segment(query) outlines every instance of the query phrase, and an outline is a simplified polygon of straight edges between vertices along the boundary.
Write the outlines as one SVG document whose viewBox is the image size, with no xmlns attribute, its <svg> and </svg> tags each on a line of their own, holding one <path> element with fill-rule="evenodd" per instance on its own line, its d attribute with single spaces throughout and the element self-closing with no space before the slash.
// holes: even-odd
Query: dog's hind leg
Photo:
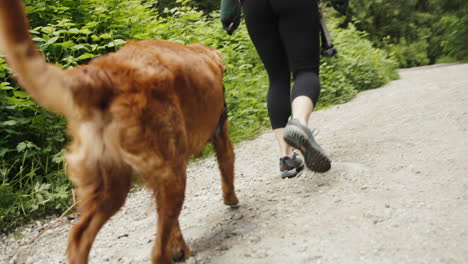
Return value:
<svg viewBox="0 0 468 264">
<path fill-rule="evenodd" d="M 183 203 L 185 195 L 186 175 L 186 161 L 177 163 L 169 162 L 165 163 L 164 167 L 153 171 L 152 174 L 158 173 L 153 177 L 145 174 L 145 178 L 149 180 L 148 185 L 153 188 L 156 200 L 158 217 L 156 243 L 152 253 L 152 261 L 156 264 L 164 264 L 173 263 L 173 259 L 178 261 L 184 259 L 189 256 L 190 252 L 182 236 L 179 225 L 178 219 Z"/>
<path fill-rule="evenodd" d="M 101 161 L 96 161 L 92 167 L 84 162 L 76 164 L 70 164 L 69 169 L 70 178 L 72 179 L 78 191 L 79 207 L 78 209 L 80 216 L 78 223 L 74 225 L 70 231 L 67 253 L 68 259 L 70 264 L 83 264 L 88 263 L 88 257 L 91 246 L 98 232 L 108 219 L 119 210 L 123 204 L 129 191 L 131 183 L 131 169 L 127 166 L 115 166 L 115 164 L 107 164 Z"/>
<path fill-rule="evenodd" d="M 225 204 L 230 206 L 237 205 L 239 201 L 235 193 L 234 184 L 234 163 L 235 157 L 232 144 L 229 137 L 228 122 L 227 124 L 227 120 L 223 125 L 219 133 L 212 138 L 212 143 L 215 149 L 218 162 L 219 169 L 221 174 L 222 182 L 223 199 Z"/>
</svg>

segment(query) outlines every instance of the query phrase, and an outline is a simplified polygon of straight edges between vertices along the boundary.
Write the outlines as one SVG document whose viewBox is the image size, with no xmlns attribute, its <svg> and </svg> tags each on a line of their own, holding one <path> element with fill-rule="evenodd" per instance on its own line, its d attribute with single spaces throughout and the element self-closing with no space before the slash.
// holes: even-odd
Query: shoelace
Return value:
<svg viewBox="0 0 468 264">
<path fill-rule="evenodd" d="M 293 148 L 292 153 L 292 157 L 291 155 L 290 159 L 294 160 L 298 154 L 297 154 L 295 150 Z"/>
</svg>

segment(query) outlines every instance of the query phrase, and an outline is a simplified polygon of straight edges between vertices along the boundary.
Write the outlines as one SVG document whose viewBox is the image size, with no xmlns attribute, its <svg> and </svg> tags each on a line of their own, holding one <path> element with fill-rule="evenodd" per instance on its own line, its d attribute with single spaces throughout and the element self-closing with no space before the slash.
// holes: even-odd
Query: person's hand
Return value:
<svg viewBox="0 0 468 264">
<path fill-rule="evenodd" d="M 222 0 L 221 3 L 221 14 L 220 16 L 223 27 L 227 32 L 230 36 L 237 29 L 240 23 L 241 19 L 241 7 L 239 1 L 240 0 Z"/>
<path fill-rule="evenodd" d="M 349 0 L 331 0 L 332 5 L 334 8 L 336 10 L 343 15 L 346 15 L 349 4 Z"/>
</svg>

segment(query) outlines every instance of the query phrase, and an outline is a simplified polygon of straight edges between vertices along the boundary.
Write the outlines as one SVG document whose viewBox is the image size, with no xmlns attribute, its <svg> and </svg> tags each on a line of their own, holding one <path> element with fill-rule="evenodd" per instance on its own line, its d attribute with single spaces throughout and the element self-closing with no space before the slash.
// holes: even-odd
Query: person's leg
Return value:
<svg viewBox="0 0 468 264">
<path fill-rule="evenodd" d="M 267 97 L 267 104 L 271 125 L 278 143 L 281 157 L 291 154 L 289 145 L 284 142 L 283 137 L 283 129 L 291 115 L 290 92 L 290 86 L 291 76 L 287 58 L 285 53 L 280 35 L 278 29 L 277 17 L 272 10 L 268 0 L 257 0 L 253 1 L 245 1 L 243 5 L 245 20 L 249 34 L 268 73 L 270 85 Z"/>
<path fill-rule="evenodd" d="M 291 147 L 284 141 L 283 134 L 284 128 L 278 128 L 273 130 L 275 137 L 276 141 L 277 141 L 280 152 L 280 155 L 281 157 L 288 156 L 291 154 Z"/>
<path fill-rule="evenodd" d="M 292 101 L 293 117 L 295 119 L 299 120 L 302 124 L 307 125 L 314 107 L 314 105 L 310 98 L 302 95 L 302 96 L 297 97 Z"/>
<path fill-rule="evenodd" d="M 291 0 L 286 2 L 281 0 L 272 0 L 274 10 L 279 14 L 279 29 L 294 77 L 294 84 L 291 95 L 293 118 L 295 118 L 305 125 L 307 125 L 310 115 L 318 100 L 320 92 L 320 84 L 318 75 L 320 59 L 320 43 L 319 36 L 320 32 L 318 6 L 316 0 Z"/>
<path fill-rule="evenodd" d="M 270 0 L 256 0 L 252 1 L 245 1 L 243 5 L 245 20 L 249 34 L 265 67 L 269 77 L 270 87 L 268 92 L 267 101 L 268 111 L 272 128 L 280 150 L 280 169 L 282 178 L 294 177 L 303 169 L 304 165 L 303 161 L 295 156 L 295 154 L 291 156 L 291 147 L 284 141 L 283 134 L 283 129 L 287 123 L 291 113 L 290 92 L 290 84 L 291 78 L 290 69 L 279 31 L 278 26 L 277 16 L 272 9 L 270 4 Z"/>
<path fill-rule="evenodd" d="M 281 0 L 271 0 L 273 8 L 279 16 L 279 29 L 294 77 L 294 84 L 291 95 L 293 118 L 288 124 L 283 132 L 285 141 L 290 145 L 301 151 L 304 156 L 307 166 L 314 171 L 323 172 L 330 169 L 330 161 L 313 137 L 312 133 L 307 125 L 311 114 L 318 100 L 320 94 L 319 67 L 320 60 L 319 19 L 318 5 L 316 0 L 291 0 L 286 2 Z"/>
<path fill-rule="evenodd" d="M 295 77 L 295 81 L 291 97 L 292 105 L 293 118 L 299 120 L 303 124 L 307 126 L 309 122 L 310 116 L 318 100 L 320 93 L 320 83 L 318 74 L 313 70 L 301 70 Z"/>
</svg>

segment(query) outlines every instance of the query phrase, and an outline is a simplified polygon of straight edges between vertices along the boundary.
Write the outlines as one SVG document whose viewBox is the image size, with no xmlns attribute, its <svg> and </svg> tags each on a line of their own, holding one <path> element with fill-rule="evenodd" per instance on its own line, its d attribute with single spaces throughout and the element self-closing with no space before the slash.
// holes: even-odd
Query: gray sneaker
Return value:
<svg viewBox="0 0 468 264">
<path fill-rule="evenodd" d="M 294 151 L 292 156 L 285 156 L 280 158 L 280 164 L 281 178 L 291 178 L 296 177 L 299 173 L 299 172 L 303 170 L 304 166 L 304 162 L 300 158 L 296 157 L 297 155 Z"/>
<path fill-rule="evenodd" d="M 293 120 L 288 121 L 283 133 L 284 135 L 284 139 L 288 144 L 294 148 L 299 150 L 303 154 L 307 167 L 311 170 L 317 172 L 324 172 L 328 171 L 331 167 L 331 162 L 323 150 L 318 144 L 315 140 L 313 135 L 309 128 L 303 125 L 296 119 L 291 119 Z"/>
</svg>

